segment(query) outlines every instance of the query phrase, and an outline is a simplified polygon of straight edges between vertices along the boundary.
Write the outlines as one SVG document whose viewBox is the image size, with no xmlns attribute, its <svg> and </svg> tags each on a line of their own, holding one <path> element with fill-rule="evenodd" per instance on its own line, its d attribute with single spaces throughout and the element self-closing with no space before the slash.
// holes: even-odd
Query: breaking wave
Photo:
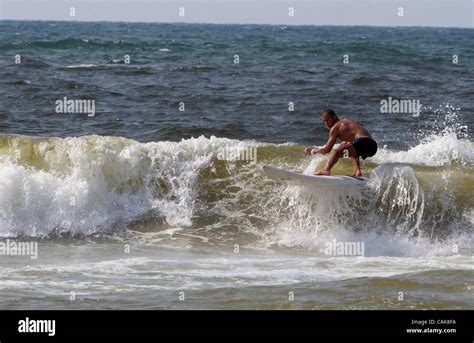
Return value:
<svg viewBox="0 0 474 343">
<path fill-rule="evenodd" d="M 373 253 L 388 253 L 393 250 L 420 251 L 419 241 L 442 244 L 440 250 L 449 251 L 453 243 L 469 249 L 472 245 L 474 173 L 473 168 L 474 148 L 472 142 L 449 130 L 431 136 L 406 151 L 395 151 L 385 148 L 373 158 L 364 162 L 363 170 L 370 177 L 366 187 L 357 187 L 304 189 L 275 183 L 264 176 L 261 166 L 266 164 L 309 173 L 324 161 L 324 156 L 303 157 L 302 147 L 290 143 L 280 145 L 203 136 L 175 142 L 157 142 L 143 143 L 120 137 L 88 136 L 72 138 L 37 138 L 9 135 L 0 136 L 0 235 L 4 237 L 26 236 L 48 238 L 58 234 L 77 236 L 131 230 L 145 223 L 149 231 L 176 229 L 194 230 L 212 240 L 245 240 L 264 247 L 300 248 L 320 251 L 323 243 L 329 240 L 380 240 L 385 243 L 371 245 Z M 222 151 L 239 150 L 257 148 L 257 161 L 222 160 Z M 350 162 L 343 160 L 335 168 L 336 174 L 350 174 Z M 425 247 L 425 253 L 432 253 L 434 249 Z"/>
</svg>

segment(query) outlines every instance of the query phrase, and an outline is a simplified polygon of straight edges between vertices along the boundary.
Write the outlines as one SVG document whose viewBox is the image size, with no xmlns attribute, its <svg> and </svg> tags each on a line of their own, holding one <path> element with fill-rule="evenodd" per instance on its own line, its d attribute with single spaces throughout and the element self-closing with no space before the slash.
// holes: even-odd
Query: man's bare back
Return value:
<svg viewBox="0 0 474 343">
<path fill-rule="evenodd" d="M 369 132 L 359 123 L 353 121 L 349 119 L 342 119 L 337 122 L 330 131 L 335 131 L 334 133 L 337 137 L 339 139 L 344 142 L 344 141 L 348 142 L 352 141 L 356 139 L 365 137 L 372 138 Z"/>
</svg>

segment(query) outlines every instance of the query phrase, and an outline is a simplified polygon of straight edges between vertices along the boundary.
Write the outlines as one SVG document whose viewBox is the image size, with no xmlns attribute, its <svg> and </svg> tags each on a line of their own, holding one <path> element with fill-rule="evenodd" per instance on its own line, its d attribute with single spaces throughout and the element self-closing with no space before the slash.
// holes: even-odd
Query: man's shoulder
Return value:
<svg viewBox="0 0 474 343">
<path fill-rule="evenodd" d="M 350 119 L 342 119 L 336 124 L 339 124 L 339 128 L 347 127 L 351 127 L 357 124 L 359 124 L 358 123 Z"/>
<path fill-rule="evenodd" d="M 354 123 L 354 121 L 350 119 L 341 119 L 338 123 L 342 124 L 341 125 L 343 124 Z"/>
<path fill-rule="evenodd" d="M 334 126 L 334 128 L 340 129 L 339 128 L 349 125 L 352 125 L 352 120 L 348 119 L 342 119 L 338 121 Z"/>
</svg>

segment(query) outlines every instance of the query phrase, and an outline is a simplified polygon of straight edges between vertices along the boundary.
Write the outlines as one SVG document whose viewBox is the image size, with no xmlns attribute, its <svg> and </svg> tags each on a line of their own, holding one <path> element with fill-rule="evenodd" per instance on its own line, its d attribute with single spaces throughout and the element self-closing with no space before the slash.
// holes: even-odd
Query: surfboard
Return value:
<svg viewBox="0 0 474 343">
<path fill-rule="evenodd" d="M 281 182 L 286 182 L 303 186 L 318 185 L 361 185 L 365 183 L 369 179 L 365 177 L 345 176 L 322 176 L 308 175 L 300 173 L 288 171 L 286 170 L 271 166 L 266 166 L 266 164 L 263 168 L 264 173 L 270 178 L 276 181 Z"/>
</svg>

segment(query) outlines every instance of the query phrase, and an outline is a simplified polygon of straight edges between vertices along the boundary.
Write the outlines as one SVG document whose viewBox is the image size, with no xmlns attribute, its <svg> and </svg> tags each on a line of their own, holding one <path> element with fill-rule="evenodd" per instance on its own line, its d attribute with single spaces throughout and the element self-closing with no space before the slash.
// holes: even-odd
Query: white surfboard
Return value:
<svg viewBox="0 0 474 343">
<path fill-rule="evenodd" d="M 306 185 L 362 185 L 369 179 L 365 177 L 345 176 L 320 176 L 308 175 L 289 171 L 275 167 L 269 166 L 263 166 L 263 170 L 268 177 L 276 181 L 282 182 L 286 182 L 305 186 Z"/>
</svg>

